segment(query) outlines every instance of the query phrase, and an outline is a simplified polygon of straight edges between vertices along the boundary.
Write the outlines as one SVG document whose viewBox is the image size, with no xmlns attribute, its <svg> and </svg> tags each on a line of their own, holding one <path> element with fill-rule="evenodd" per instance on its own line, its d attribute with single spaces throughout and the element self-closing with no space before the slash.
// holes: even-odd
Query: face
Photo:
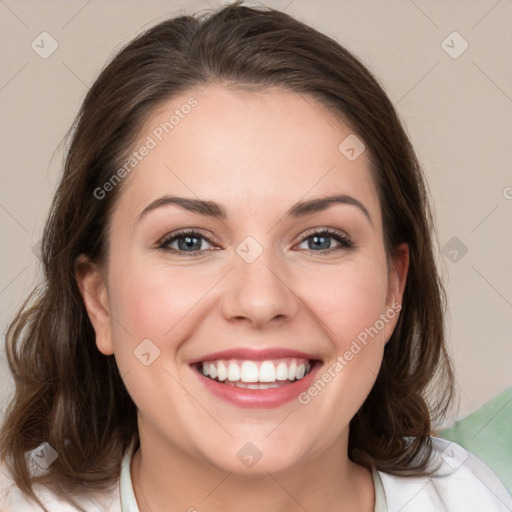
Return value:
<svg viewBox="0 0 512 512">
<path fill-rule="evenodd" d="M 352 132 L 311 98 L 274 88 L 260 93 L 236 92 L 212 84 L 203 91 L 195 90 L 166 102 L 148 120 L 134 151 L 138 151 L 137 164 L 126 174 L 110 222 L 108 262 L 102 268 L 92 266 L 79 277 L 88 311 L 96 332 L 99 351 L 114 355 L 127 388 L 137 406 L 141 437 L 226 471 L 255 474 L 278 471 L 329 452 L 335 446 L 346 451 L 349 423 L 372 388 L 381 363 L 384 348 L 397 322 L 407 269 L 407 246 L 401 247 L 388 269 L 385 251 L 379 198 L 371 177 L 367 152 L 351 160 L 338 147 Z M 165 125 L 176 110 L 180 121 Z M 261 457 L 256 464 L 244 463 L 252 456 Z M 336 196 L 336 201 L 317 201 Z"/>
</svg>

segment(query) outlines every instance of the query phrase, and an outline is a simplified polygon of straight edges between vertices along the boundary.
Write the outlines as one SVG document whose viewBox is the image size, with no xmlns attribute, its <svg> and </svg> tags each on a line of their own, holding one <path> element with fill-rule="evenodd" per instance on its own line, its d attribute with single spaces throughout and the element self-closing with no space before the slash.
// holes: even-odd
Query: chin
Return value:
<svg viewBox="0 0 512 512">
<path fill-rule="evenodd" d="M 299 461 L 301 457 L 294 457 L 284 446 L 282 451 L 272 448 L 258 450 L 255 444 L 249 442 L 234 450 L 230 450 L 229 453 L 218 454 L 215 458 L 208 457 L 208 462 L 221 471 L 232 473 L 244 477 L 254 479 L 259 479 L 268 477 L 268 473 L 278 473 L 286 470 L 296 465 Z"/>
</svg>

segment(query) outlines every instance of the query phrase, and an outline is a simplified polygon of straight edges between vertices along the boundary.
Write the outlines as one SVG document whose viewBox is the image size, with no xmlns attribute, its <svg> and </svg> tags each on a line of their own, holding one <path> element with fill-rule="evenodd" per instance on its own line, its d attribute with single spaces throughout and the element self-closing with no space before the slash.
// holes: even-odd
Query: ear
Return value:
<svg viewBox="0 0 512 512">
<path fill-rule="evenodd" d="M 387 307 L 392 307 L 396 303 L 401 304 L 405 287 L 409 265 L 409 247 L 407 243 L 403 243 L 397 247 L 389 270 L 388 283 L 388 289 L 386 303 Z"/>
<path fill-rule="evenodd" d="M 402 305 L 403 295 L 406 283 L 409 265 L 409 247 L 407 243 L 403 243 L 397 247 L 390 266 L 388 277 L 388 287 L 386 301 L 386 318 L 389 318 L 389 322 L 386 325 L 386 331 L 385 335 L 386 343 L 388 342 L 398 321 L 399 315 Z"/>
<path fill-rule="evenodd" d="M 112 338 L 111 320 L 107 289 L 106 280 L 101 269 L 86 256 L 82 254 L 75 259 L 75 276 L 79 288 L 90 320 L 93 326 L 96 336 L 96 344 L 100 352 L 106 355 L 110 355 L 114 353 Z"/>
</svg>

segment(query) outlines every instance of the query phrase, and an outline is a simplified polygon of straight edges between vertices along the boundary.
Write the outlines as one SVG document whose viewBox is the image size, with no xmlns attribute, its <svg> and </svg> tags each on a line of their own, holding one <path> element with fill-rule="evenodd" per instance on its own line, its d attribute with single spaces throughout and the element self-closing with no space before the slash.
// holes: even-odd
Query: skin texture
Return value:
<svg viewBox="0 0 512 512">
<path fill-rule="evenodd" d="M 389 270 L 386 263 L 379 198 L 371 178 L 366 151 L 352 163 L 337 148 L 351 132 L 341 121 L 325 110 L 312 98 L 276 88 L 258 92 L 235 92 L 217 83 L 201 91 L 194 90 L 166 102 L 148 119 L 140 138 L 141 143 L 192 95 L 199 104 L 141 160 L 125 181 L 110 220 L 108 263 L 102 267 L 86 263 L 77 277 L 97 338 L 98 349 L 105 354 L 114 354 L 125 384 L 137 407 L 141 446 L 132 460 L 131 473 L 140 510 L 188 510 L 191 506 L 202 512 L 220 510 L 269 511 L 373 511 L 374 493 L 370 472 L 347 459 L 348 423 L 369 394 L 381 364 L 384 347 L 396 324 L 397 313 L 308 405 L 293 401 L 273 409 L 241 409 L 206 392 L 188 362 L 217 351 L 238 347 L 266 348 L 280 347 L 318 354 L 326 369 L 350 348 L 352 341 L 396 303 L 401 303 L 408 265 L 407 245 L 401 246 Z M 136 220 L 147 204 L 167 194 L 222 203 L 229 215 L 223 220 L 203 216 L 172 205 L 163 206 Z M 284 218 L 285 212 L 296 202 L 334 194 L 347 194 L 359 200 L 368 210 L 371 222 L 357 206 L 336 203 L 324 211 L 297 218 Z M 191 227 L 204 233 L 199 257 L 158 249 L 158 242 L 173 231 Z M 336 250 L 319 249 L 306 237 L 327 227 L 343 232 L 355 244 L 353 249 L 344 248 L 334 238 L 326 239 Z M 254 262 L 248 264 L 235 250 L 248 235 L 254 238 L 264 250 Z M 161 354 L 147 367 L 134 356 L 134 350 L 146 338 L 159 348 Z M 242 464 L 236 454 L 249 441 L 263 454 L 251 469 Z"/>
</svg>

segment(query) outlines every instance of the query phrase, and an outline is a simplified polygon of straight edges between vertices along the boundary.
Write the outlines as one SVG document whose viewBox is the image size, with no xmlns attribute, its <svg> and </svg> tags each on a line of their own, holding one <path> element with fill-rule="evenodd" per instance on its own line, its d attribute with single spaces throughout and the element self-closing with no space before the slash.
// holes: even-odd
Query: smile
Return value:
<svg viewBox="0 0 512 512">
<path fill-rule="evenodd" d="M 235 407 L 269 409 L 275 408 L 297 400 L 299 395 L 308 389 L 313 383 L 323 364 L 320 360 L 315 360 L 293 358 L 277 360 L 246 360 L 220 359 L 198 362 L 190 366 L 205 391 L 212 396 L 230 404 Z"/>
<path fill-rule="evenodd" d="M 289 358 L 271 359 L 269 360 L 245 360 L 235 359 L 204 361 L 197 364 L 198 370 L 206 377 L 217 382 L 230 386 L 247 389 L 269 389 L 293 383 L 305 377 L 311 370 L 314 361 L 302 358 Z"/>
</svg>

